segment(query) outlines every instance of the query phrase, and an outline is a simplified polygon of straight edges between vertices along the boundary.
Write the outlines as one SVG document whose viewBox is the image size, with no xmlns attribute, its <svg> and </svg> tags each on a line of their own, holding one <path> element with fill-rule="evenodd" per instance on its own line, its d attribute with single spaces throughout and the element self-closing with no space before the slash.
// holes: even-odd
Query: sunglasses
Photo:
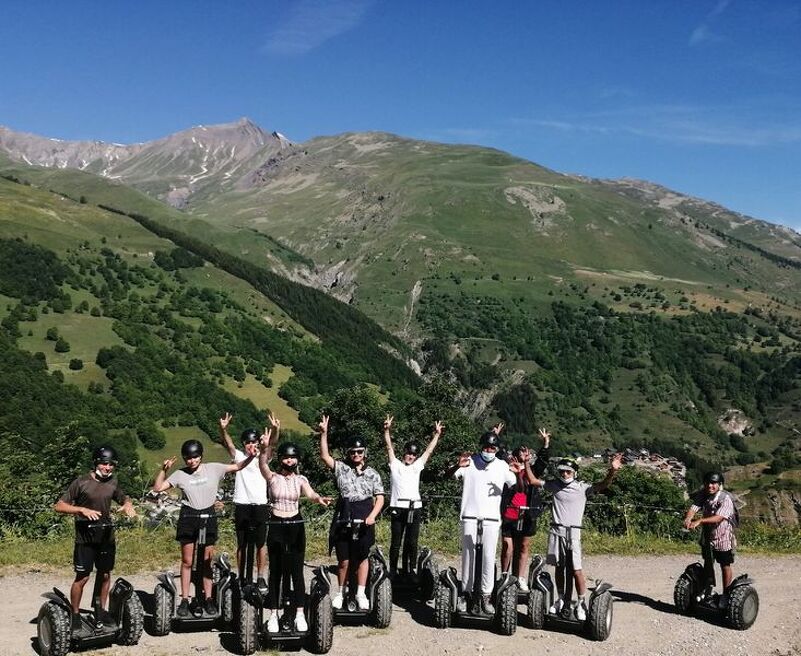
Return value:
<svg viewBox="0 0 801 656">
<path fill-rule="evenodd" d="M 361 448 L 357 449 L 352 449 L 348 451 L 349 456 L 350 455 L 362 455 L 365 453 L 365 449 Z"/>
</svg>

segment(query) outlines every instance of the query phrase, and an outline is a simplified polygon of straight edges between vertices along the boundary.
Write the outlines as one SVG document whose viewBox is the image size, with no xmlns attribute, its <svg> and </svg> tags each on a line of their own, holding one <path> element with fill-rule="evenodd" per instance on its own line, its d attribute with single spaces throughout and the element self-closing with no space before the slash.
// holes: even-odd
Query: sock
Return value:
<svg viewBox="0 0 801 656">
<path fill-rule="evenodd" d="M 366 586 L 360 586 L 362 585 L 358 586 L 357 587 L 357 595 L 365 595 L 365 592 Z"/>
<path fill-rule="evenodd" d="M 296 617 L 303 617 L 304 615 L 304 610 L 302 607 L 298 607 L 296 611 Z"/>
</svg>

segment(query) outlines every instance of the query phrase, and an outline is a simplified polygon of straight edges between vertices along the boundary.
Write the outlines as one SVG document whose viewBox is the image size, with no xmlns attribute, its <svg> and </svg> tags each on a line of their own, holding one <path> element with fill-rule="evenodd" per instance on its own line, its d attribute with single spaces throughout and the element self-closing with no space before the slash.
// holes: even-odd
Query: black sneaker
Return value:
<svg viewBox="0 0 801 656">
<path fill-rule="evenodd" d="M 268 590 L 268 586 L 267 581 L 263 577 L 259 576 L 256 582 L 256 586 L 259 592 L 263 596 L 267 594 Z"/>
<path fill-rule="evenodd" d="M 188 599 L 183 598 L 180 603 L 175 614 L 179 617 L 190 617 L 190 608 Z"/>
<path fill-rule="evenodd" d="M 490 600 L 490 595 L 482 595 L 481 605 L 484 613 L 490 615 L 495 615 L 495 609 L 493 605 Z"/>
<path fill-rule="evenodd" d="M 77 632 L 82 628 L 83 624 L 81 616 L 79 614 L 73 613 L 71 619 L 71 628 L 72 632 Z"/>
<path fill-rule="evenodd" d="M 205 613 L 209 615 L 216 615 L 218 611 L 217 604 L 213 599 L 209 598 L 210 599 L 206 599 L 204 606 Z"/>
<path fill-rule="evenodd" d="M 97 624 L 106 627 L 111 627 L 117 625 L 114 619 L 110 613 L 104 609 L 102 609 L 98 612 L 97 619 Z"/>
</svg>

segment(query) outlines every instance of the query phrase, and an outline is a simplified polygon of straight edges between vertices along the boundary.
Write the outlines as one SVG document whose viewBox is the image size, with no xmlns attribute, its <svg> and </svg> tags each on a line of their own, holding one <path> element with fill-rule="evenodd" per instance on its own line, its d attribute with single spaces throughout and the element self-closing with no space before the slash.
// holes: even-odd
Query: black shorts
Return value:
<svg viewBox="0 0 801 656">
<path fill-rule="evenodd" d="M 234 519 L 237 541 L 238 546 L 244 545 L 246 541 L 248 528 L 253 524 L 255 531 L 255 546 L 259 548 L 265 545 L 267 533 L 267 522 L 269 514 L 268 506 L 265 504 L 235 504 Z"/>
<path fill-rule="evenodd" d="M 714 550 L 712 551 L 714 559 L 716 562 L 723 566 L 731 565 L 734 563 L 735 557 L 734 559 L 735 553 L 733 549 L 732 550 L 722 551 Z"/>
<path fill-rule="evenodd" d="M 205 544 L 208 546 L 215 545 L 218 537 L 218 521 L 213 507 L 201 510 L 197 510 L 182 506 L 177 525 L 176 540 L 183 544 L 194 543 L 197 539 L 201 528 L 205 525 L 206 529 L 206 535 Z M 201 519 L 200 514 L 207 514 L 211 517 Z"/>
<path fill-rule="evenodd" d="M 522 528 L 518 531 L 518 521 L 516 520 L 502 519 L 501 533 L 503 537 L 519 538 L 520 537 L 530 537 L 535 534 L 537 521 L 528 514 L 523 518 Z"/>
<path fill-rule="evenodd" d="M 74 546 L 73 563 L 75 574 L 83 574 L 88 576 L 95 567 L 100 572 L 109 572 L 114 569 L 116 552 L 116 542 L 108 542 L 106 543 L 90 543 L 82 544 L 76 543 Z"/>
<path fill-rule="evenodd" d="M 339 561 L 351 560 L 360 562 L 368 557 L 371 548 L 375 543 L 375 525 L 360 524 L 354 540 L 353 529 L 345 523 L 341 523 L 336 527 L 334 535 L 334 543 L 337 559 Z M 372 511 L 374 502 L 372 498 L 350 503 L 352 519 L 365 519 Z"/>
</svg>

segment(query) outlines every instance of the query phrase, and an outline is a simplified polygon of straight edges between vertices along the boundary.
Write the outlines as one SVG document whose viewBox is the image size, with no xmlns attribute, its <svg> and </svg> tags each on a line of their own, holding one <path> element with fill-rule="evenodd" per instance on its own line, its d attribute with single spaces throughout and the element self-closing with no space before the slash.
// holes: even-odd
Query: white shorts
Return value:
<svg viewBox="0 0 801 656">
<path fill-rule="evenodd" d="M 549 565 L 561 567 L 565 565 L 565 560 L 568 552 L 572 552 L 572 566 L 574 571 L 582 570 L 582 560 L 581 529 L 574 528 L 570 529 L 564 528 L 560 529 L 552 527 L 549 533 L 548 542 L 548 548 L 546 562 Z M 560 535 L 560 530 L 565 535 Z"/>
</svg>

